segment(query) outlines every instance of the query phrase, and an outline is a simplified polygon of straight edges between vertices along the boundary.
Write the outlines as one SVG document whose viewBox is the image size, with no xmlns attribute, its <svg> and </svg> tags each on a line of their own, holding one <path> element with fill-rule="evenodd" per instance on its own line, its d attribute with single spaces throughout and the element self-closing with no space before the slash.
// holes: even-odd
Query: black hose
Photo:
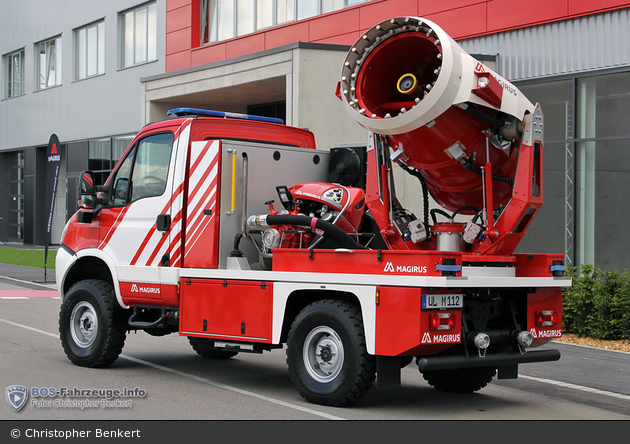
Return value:
<svg viewBox="0 0 630 444">
<path fill-rule="evenodd" d="M 466 106 L 462 108 L 474 116 L 495 127 L 501 128 L 505 126 L 505 121 L 490 115 L 473 105 L 465 104 Z"/>
<path fill-rule="evenodd" d="M 467 169 L 478 175 L 482 176 L 482 171 L 476 164 L 473 160 L 467 160 L 462 166 Z M 510 185 L 514 185 L 514 180 L 511 178 L 505 176 L 501 176 L 492 174 L 492 179 L 497 181 L 501 181 L 506 183 Z"/>
<path fill-rule="evenodd" d="M 337 226 L 331 223 L 318 218 L 302 215 L 266 215 L 266 224 L 270 226 L 275 225 L 294 225 L 312 227 L 322 230 L 328 236 L 339 244 L 341 248 L 354 249 L 365 249 L 367 248 L 359 244 L 350 237 L 347 233 Z"/>
<path fill-rule="evenodd" d="M 410 169 L 406 164 L 401 164 L 401 166 L 406 172 L 415 177 L 420 181 L 422 189 L 423 197 L 423 220 L 425 228 L 426 238 L 426 242 L 429 243 L 431 242 L 431 235 L 429 225 L 429 196 L 427 182 L 424 177 L 418 169 Z"/>
<path fill-rule="evenodd" d="M 504 176 L 500 176 L 493 174 L 492 177 L 493 180 L 500 181 L 504 182 L 510 185 L 512 185 L 514 184 L 514 180 L 511 178 Z"/>
<path fill-rule="evenodd" d="M 466 205 L 459 208 L 453 212 L 452 217 L 453 218 L 462 211 L 474 211 L 476 214 L 480 212 L 480 210 L 479 209 L 475 207 L 470 205 Z"/>
<path fill-rule="evenodd" d="M 430 212 L 434 224 L 438 223 L 437 222 L 436 218 L 435 213 L 439 213 L 446 217 L 450 220 L 452 220 L 453 216 L 450 215 L 445 211 L 441 209 L 437 208 L 433 208 Z"/>
</svg>

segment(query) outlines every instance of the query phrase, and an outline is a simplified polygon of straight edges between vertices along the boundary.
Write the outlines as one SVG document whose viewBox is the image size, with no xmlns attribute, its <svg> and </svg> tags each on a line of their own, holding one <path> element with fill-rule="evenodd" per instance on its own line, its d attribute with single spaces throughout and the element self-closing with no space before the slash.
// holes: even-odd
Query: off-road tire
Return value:
<svg viewBox="0 0 630 444">
<path fill-rule="evenodd" d="M 432 386 L 438 390 L 453 393 L 472 393 L 482 389 L 490 383 L 496 374 L 496 369 L 492 367 L 480 367 L 478 368 L 469 368 L 449 370 L 435 370 L 422 373 L 424 379 Z"/>
<path fill-rule="evenodd" d="M 122 308 L 117 304 L 114 288 L 110 283 L 96 279 L 90 279 L 81 281 L 73 285 L 64 297 L 60 310 L 59 321 L 59 332 L 64 352 L 73 363 L 79 366 L 97 368 L 107 367 L 117 360 L 122 351 L 126 337 L 127 323 L 128 318 Z"/>
<path fill-rule="evenodd" d="M 288 337 L 286 354 L 290 377 L 297 390 L 307 401 L 317 404 L 335 406 L 345 406 L 357 402 L 368 393 L 375 379 L 376 373 L 376 359 L 367 353 L 361 310 L 352 303 L 332 299 L 317 301 L 305 307 L 293 321 Z"/>
<path fill-rule="evenodd" d="M 239 352 L 229 351 L 214 347 L 214 341 L 210 339 L 189 336 L 188 339 L 190 344 L 195 352 L 201 356 L 205 358 L 216 359 L 228 359 L 237 355 Z"/>
</svg>

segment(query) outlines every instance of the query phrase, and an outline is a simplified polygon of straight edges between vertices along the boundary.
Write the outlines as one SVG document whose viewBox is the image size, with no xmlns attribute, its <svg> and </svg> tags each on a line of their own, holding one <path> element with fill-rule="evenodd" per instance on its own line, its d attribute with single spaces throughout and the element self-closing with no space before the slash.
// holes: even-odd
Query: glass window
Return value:
<svg viewBox="0 0 630 444">
<path fill-rule="evenodd" d="M 256 29 L 262 29 L 273 25 L 273 0 L 256 0 Z"/>
<path fill-rule="evenodd" d="M 169 167 L 174 137 L 172 133 L 164 133 L 147 137 L 139 142 L 127 155 L 116 172 L 112 181 L 113 187 L 111 200 L 114 205 L 124 205 L 142 198 L 162 195 L 166 188 Z"/>
<path fill-rule="evenodd" d="M 576 224 L 576 258 L 578 264 L 592 264 L 605 270 L 617 269 L 622 270 L 630 267 L 630 260 L 626 250 L 630 242 L 630 232 L 623 227 L 623 223 L 630 214 L 630 209 L 623 203 L 627 201 L 627 189 L 624 185 L 630 180 L 630 168 L 627 161 L 630 139 L 618 139 L 577 142 L 576 147 Z"/>
<path fill-rule="evenodd" d="M 95 184 L 103 184 L 108 177 L 111 170 L 111 139 L 90 140 L 88 144 L 88 170 L 94 171 L 95 177 Z"/>
<path fill-rule="evenodd" d="M 62 84 L 62 45 L 61 36 L 47 41 L 37 44 L 36 49 L 38 68 L 38 80 L 37 84 L 39 90 L 45 89 L 50 87 L 57 86 Z"/>
<path fill-rule="evenodd" d="M 4 57 L 5 84 L 4 91 L 4 98 L 10 98 L 25 94 L 24 85 L 24 49 L 21 50 Z"/>
<path fill-rule="evenodd" d="M 237 30 L 237 34 L 238 36 L 250 33 L 255 30 L 254 22 L 254 16 L 255 12 L 254 7 L 254 0 L 237 0 L 237 12 L 236 16 Z"/>
<path fill-rule="evenodd" d="M 295 20 L 295 0 L 277 0 L 277 24 L 285 23 L 291 21 Z"/>
<path fill-rule="evenodd" d="M 561 141 L 572 139 L 574 130 L 573 119 L 573 79 L 557 81 L 522 85 L 518 87 L 524 95 L 533 103 L 540 103 L 543 113 L 545 121 L 545 135 L 544 133 L 545 142 L 555 141 Z"/>
<path fill-rule="evenodd" d="M 200 42 L 202 44 L 215 42 L 243 35 L 262 29 L 292 21 L 311 17 L 369 1 L 370 0 L 200 0 L 201 13 L 200 32 L 201 37 Z"/>
<path fill-rule="evenodd" d="M 133 169 L 131 197 L 132 202 L 141 198 L 160 195 L 165 191 L 167 180 L 173 142 L 173 133 L 151 136 L 142 140 L 139 145 Z"/>
<path fill-rule="evenodd" d="M 217 27 L 217 36 L 218 40 L 225 40 L 234 37 L 234 0 L 217 0 L 217 20 L 218 18 Z"/>
<path fill-rule="evenodd" d="M 116 206 L 124 205 L 128 202 L 129 192 L 129 183 L 132 163 L 136 152 L 136 147 L 134 147 L 125 158 L 118 169 L 112 182 L 113 188 L 110 199 L 112 204 Z"/>
<path fill-rule="evenodd" d="M 627 199 L 624 184 L 630 180 L 630 169 L 627 165 L 626 156 L 630 142 L 630 129 L 624 120 L 630 105 L 630 72 L 617 72 L 608 74 L 520 85 L 519 89 L 531 100 L 541 102 L 545 119 L 544 186 L 544 204 L 523 240 L 523 251 L 540 250 L 547 253 L 560 239 L 561 208 L 564 208 L 564 225 L 565 259 L 567 265 L 593 264 L 605 270 L 630 268 L 626 246 L 630 242 L 619 222 L 630 216 L 622 203 Z M 615 217 L 610 216 L 610 208 L 615 208 Z"/>
<path fill-rule="evenodd" d="M 22 151 L 8 153 L 9 161 L 9 200 L 8 229 L 8 234 L 9 240 L 23 241 L 24 216 L 24 155 Z"/>
<path fill-rule="evenodd" d="M 345 1 L 343 0 L 321 0 L 321 14 L 341 9 L 345 7 Z"/>
<path fill-rule="evenodd" d="M 630 73 L 618 73 L 577 79 L 577 102 L 578 118 L 577 123 L 578 137 L 582 138 L 630 136 L 630 128 L 627 123 L 627 111 L 630 107 Z"/>
<path fill-rule="evenodd" d="M 516 251 L 531 253 L 565 252 L 565 265 L 572 266 L 575 253 L 575 230 L 574 157 L 574 79 L 566 79 L 521 85 L 517 85 L 522 93 L 533 103 L 540 103 L 544 115 L 543 188 L 544 203 L 528 229 L 523 241 Z"/>
<path fill-rule="evenodd" d="M 124 153 L 133 139 L 133 137 L 124 137 L 120 138 L 112 138 L 112 166 L 115 166 L 121 158 Z"/>
<path fill-rule="evenodd" d="M 297 19 L 299 20 L 317 15 L 318 13 L 319 2 L 311 0 L 297 0 Z"/>
<path fill-rule="evenodd" d="M 98 75 L 104 74 L 105 70 L 105 29 L 104 20 L 75 31 L 76 45 L 76 79 L 82 79 Z"/>
<path fill-rule="evenodd" d="M 121 13 L 121 28 L 123 29 L 122 56 L 122 61 L 123 67 L 128 67 L 147 62 L 153 61 L 157 59 L 157 8 L 155 3 L 150 3 L 135 9 Z"/>
</svg>

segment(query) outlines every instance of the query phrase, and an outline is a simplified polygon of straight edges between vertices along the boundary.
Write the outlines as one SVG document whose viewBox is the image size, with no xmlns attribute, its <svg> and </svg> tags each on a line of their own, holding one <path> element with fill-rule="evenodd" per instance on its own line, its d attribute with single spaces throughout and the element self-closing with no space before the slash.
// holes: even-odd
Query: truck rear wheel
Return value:
<svg viewBox="0 0 630 444">
<path fill-rule="evenodd" d="M 228 359 L 237 355 L 239 352 L 230 351 L 226 351 L 216 347 L 214 347 L 214 341 L 210 339 L 189 336 L 188 339 L 194 351 L 201 356 L 205 358 L 218 359 Z"/>
<path fill-rule="evenodd" d="M 301 311 L 292 324 L 287 341 L 287 363 L 291 379 L 301 395 L 310 402 L 318 404 L 336 406 L 345 406 L 357 401 L 367 394 L 376 376 L 375 358 L 367 353 L 361 311 L 353 304 L 336 300 L 322 300 L 310 304 Z"/>
<path fill-rule="evenodd" d="M 111 284 L 101 280 L 91 279 L 78 282 L 72 286 L 65 296 L 60 310 L 59 325 L 60 337 L 64 351 L 70 360 L 77 365 L 87 367 L 105 367 L 116 361 L 122 351 L 126 337 L 126 319 L 116 301 L 114 289 Z"/>
<path fill-rule="evenodd" d="M 432 386 L 438 390 L 447 392 L 458 393 L 472 393 L 485 387 L 493 378 L 496 374 L 496 369 L 492 367 L 480 367 L 478 368 L 469 368 L 449 370 L 439 370 L 427 371 L 423 373 L 423 378 Z"/>
</svg>

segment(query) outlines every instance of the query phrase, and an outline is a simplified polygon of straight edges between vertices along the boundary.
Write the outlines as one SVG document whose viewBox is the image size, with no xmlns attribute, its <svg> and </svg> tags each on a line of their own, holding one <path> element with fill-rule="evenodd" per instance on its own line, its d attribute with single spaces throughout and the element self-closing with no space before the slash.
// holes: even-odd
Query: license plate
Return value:
<svg viewBox="0 0 630 444">
<path fill-rule="evenodd" d="M 463 294 L 422 294 L 422 309 L 440 309 L 463 308 Z"/>
</svg>

